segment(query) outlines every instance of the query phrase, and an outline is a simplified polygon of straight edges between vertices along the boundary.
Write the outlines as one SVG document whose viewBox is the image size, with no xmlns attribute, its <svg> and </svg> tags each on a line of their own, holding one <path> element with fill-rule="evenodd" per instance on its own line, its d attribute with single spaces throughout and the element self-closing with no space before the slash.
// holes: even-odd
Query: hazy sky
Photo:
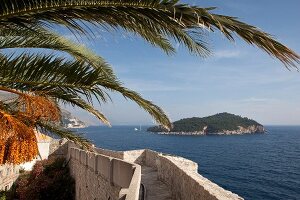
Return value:
<svg viewBox="0 0 300 200">
<path fill-rule="evenodd" d="M 300 125 L 300 73 L 294 70 L 290 71 L 286 70 L 282 64 L 257 48 L 249 46 L 243 41 L 238 40 L 234 43 L 229 42 L 219 33 L 208 33 L 207 39 L 214 53 L 211 57 L 205 59 L 190 55 L 183 46 L 178 46 L 178 53 L 173 56 L 167 56 L 160 50 L 148 44 L 141 39 L 124 34 L 115 33 L 111 35 L 103 33 L 95 42 L 88 42 L 87 45 L 104 58 L 112 65 L 117 75 L 126 86 L 137 91 L 146 98 L 153 101 L 164 109 L 173 121 L 184 117 L 205 116 L 226 111 L 232 113 L 252 118 L 266 125 L 274 124 L 291 125 Z M 293 0 L 201 0 L 197 1 L 182 1 L 206 7 L 215 6 L 219 8 L 213 12 L 235 16 L 242 20 L 256 26 L 273 35 L 282 42 L 300 54 L 300 0 Z M 152 124 L 152 119 L 142 110 L 132 102 L 124 100 L 121 96 L 113 94 L 113 103 L 95 106 L 104 112 L 114 125 L 123 124 Z M 71 110 L 78 117 L 92 124 L 101 125 L 98 121 L 90 115 L 80 110 Z"/>
</svg>

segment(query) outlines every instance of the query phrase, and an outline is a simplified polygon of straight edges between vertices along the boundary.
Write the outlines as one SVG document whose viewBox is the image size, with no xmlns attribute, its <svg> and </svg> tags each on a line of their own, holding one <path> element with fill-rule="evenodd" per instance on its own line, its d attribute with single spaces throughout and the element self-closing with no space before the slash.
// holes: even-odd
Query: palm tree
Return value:
<svg viewBox="0 0 300 200">
<path fill-rule="evenodd" d="M 77 35 L 86 35 L 92 38 L 91 26 L 97 29 L 103 28 L 109 31 L 121 29 L 137 34 L 153 45 L 158 47 L 168 54 L 175 53 L 172 40 L 184 44 L 191 53 L 205 57 L 211 55 L 207 44 L 203 39 L 206 29 L 213 31 L 219 31 L 232 41 L 238 36 L 250 44 L 255 45 L 269 54 L 280 60 L 287 68 L 296 67 L 300 59 L 299 55 L 275 40 L 268 34 L 233 17 L 215 14 L 211 13 L 214 8 L 204 8 L 179 3 L 175 0 L 38 0 L 1 0 L 0 5 L 0 50 L 13 49 L 7 52 L 0 51 L 0 90 L 16 95 L 13 100 L 5 101 L 0 101 L 0 163 L 7 162 L 18 163 L 32 159 L 37 152 L 34 129 L 41 129 L 52 132 L 88 147 L 89 142 L 67 130 L 62 129 L 57 123 L 60 117 L 59 103 L 70 104 L 84 109 L 98 117 L 103 123 L 110 124 L 105 116 L 93 107 L 93 99 L 97 99 L 99 103 L 111 100 L 106 91 L 118 92 L 126 98 L 134 101 L 151 115 L 159 123 L 168 128 L 172 125 L 163 110 L 151 102 L 142 98 L 139 94 L 124 87 L 115 75 L 112 69 L 102 58 L 83 46 L 70 41 L 53 31 L 57 25 L 66 27 L 73 33 Z M 44 52 L 34 53 L 30 49 L 50 49 L 66 53 L 73 57 L 64 58 Z M 27 48 L 27 52 L 20 53 L 19 49 Z"/>
<path fill-rule="evenodd" d="M 39 27 L 32 30 L 17 27 L 13 29 L 2 30 L 0 49 L 15 48 L 48 48 L 57 50 L 67 52 L 75 58 L 73 59 L 67 59 L 55 56 L 51 54 L 45 55 L 41 54 L 27 53 L 16 55 L 10 55 L 0 54 L 0 91 L 15 94 L 15 98 L 4 101 L 0 101 L 0 120 L 3 124 L 0 123 L 1 130 L 0 145 L 0 163 L 6 162 L 19 163 L 30 160 L 37 155 L 37 147 L 34 135 L 34 129 L 41 129 L 45 131 L 52 132 L 60 136 L 71 140 L 85 147 L 90 147 L 87 140 L 73 133 L 58 126 L 57 122 L 60 120 L 60 111 L 57 103 L 59 102 L 79 107 L 93 114 L 97 117 L 104 123 L 109 125 L 108 121 L 104 115 L 92 106 L 94 96 L 100 102 L 105 102 L 111 99 L 105 90 L 113 91 L 121 93 L 124 97 L 134 101 L 156 119 L 160 123 L 170 127 L 170 122 L 168 118 L 160 108 L 149 101 L 142 98 L 139 94 L 124 87 L 115 76 L 110 66 L 105 63 L 102 58 L 96 55 L 84 47 L 69 41 L 57 35 Z M 25 135 L 22 130 L 27 130 Z"/>
<path fill-rule="evenodd" d="M 68 60 L 49 55 L 22 54 L 18 56 L 12 56 L 8 58 L 4 56 L 0 56 L 0 78 L 0 90 L 17 95 L 12 99 L 1 101 L 0 110 L 1 144 L 6 144 L 6 148 L 0 149 L 3 161 L 18 163 L 31 160 L 37 153 L 36 141 L 34 135 L 34 129 L 39 129 L 52 132 L 60 136 L 71 140 L 86 147 L 90 147 L 88 141 L 78 136 L 67 130 L 62 129 L 57 123 L 60 119 L 60 111 L 57 103 L 59 102 L 79 107 L 93 114 L 103 122 L 109 125 L 108 121 L 102 113 L 92 107 L 92 97 L 96 97 L 99 102 L 105 102 L 109 100 L 109 96 L 104 90 L 116 91 L 120 93 L 126 98 L 133 100 L 163 124 L 170 123 L 167 117 L 161 109 L 149 101 L 142 98 L 139 94 L 124 87 L 115 79 L 110 77 L 104 72 L 102 68 L 93 68 L 84 61 Z M 31 155 L 26 157 L 21 157 L 21 155 Z"/>
</svg>

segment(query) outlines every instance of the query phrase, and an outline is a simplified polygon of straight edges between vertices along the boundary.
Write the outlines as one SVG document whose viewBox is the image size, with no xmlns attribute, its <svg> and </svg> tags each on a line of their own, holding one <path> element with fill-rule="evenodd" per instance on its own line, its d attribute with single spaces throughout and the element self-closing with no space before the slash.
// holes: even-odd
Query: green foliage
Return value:
<svg viewBox="0 0 300 200">
<path fill-rule="evenodd" d="M 243 117 L 228 113 L 220 113 L 215 115 L 201 118 L 196 117 L 183 119 L 177 121 L 173 123 L 173 127 L 170 132 L 192 132 L 203 131 L 204 128 L 207 127 L 207 133 L 214 133 L 221 132 L 225 130 L 233 131 L 234 130 L 238 130 L 239 126 L 247 128 L 248 127 L 253 125 L 256 126 L 260 126 L 262 125 L 253 120 Z M 159 132 L 166 131 L 166 130 L 159 126 L 155 126 L 157 127 L 152 127 L 148 129 L 148 131 L 155 132 Z"/>
<path fill-rule="evenodd" d="M 294 52 L 274 39 L 270 34 L 266 33 L 255 27 L 240 21 L 235 17 L 220 15 L 213 13 L 214 8 L 206 8 L 180 3 L 180 1 L 166 0 L 143 0 L 139 1 L 133 0 L 60 0 L 24 0 L 20 1 L 14 0 L 2 0 L 0 3 L 0 23 L 9 25 L 5 27 L 15 26 L 28 28 L 46 26 L 50 27 L 54 24 L 62 25 L 79 34 L 87 34 L 93 36 L 94 33 L 90 31 L 90 27 L 85 24 L 90 23 L 95 27 L 102 28 L 109 31 L 122 29 L 139 35 L 148 42 L 163 49 L 167 53 L 172 53 L 176 50 L 172 45 L 172 39 L 184 45 L 193 53 L 203 56 L 208 56 L 210 53 L 207 42 L 204 41 L 205 29 L 213 31 L 220 31 L 229 40 L 234 41 L 236 35 L 248 43 L 256 46 L 278 59 L 287 66 L 295 66 L 299 61 L 300 57 Z"/>
<path fill-rule="evenodd" d="M 41 161 L 37 162 L 34 167 L 30 174 L 26 175 L 22 175 L 17 182 L 17 197 L 21 200 L 25 200 L 29 199 L 34 200 L 57 200 L 74 199 L 75 189 L 75 184 L 74 179 L 70 177 L 68 168 L 65 163 L 65 159 L 61 158 L 53 159 Z"/>
<path fill-rule="evenodd" d="M 90 105 L 94 96 L 100 103 L 109 101 L 110 97 L 107 92 L 117 92 L 121 94 L 126 98 L 135 102 L 152 116 L 160 123 L 168 127 L 170 123 L 168 118 L 163 111 L 163 110 L 151 102 L 143 98 L 137 93 L 125 87 L 116 79 L 107 75 L 101 68 L 96 68 L 82 61 L 70 61 L 70 60 L 50 55 L 45 56 L 32 54 L 24 54 L 17 56 L 8 58 L 0 55 L 0 85 L 11 89 L 34 92 L 53 98 L 64 103 L 77 106 L 93 114 L 105 124 L 109 124 L 109 122 L 103 114 Z"/>
<path fill-rule="evenodd" d="M 181 3 L 177 0 L 79 0 L 0 0 L 0 90 L 16 94 L 24 93 L 32 95 L 41 96 L 60 102 L 81 108 L 91 113 L 104 123 L 109 125 L 108 119 L 99 111 L 94 108 L 94 99 L 97 99 L 98 103 L 104 103 L 111 100 L 107 92 L 116 92 L 135 103 L 147 112 L 160 124 L 166 129 L 171 128 L 171 123 L 164 111 L 153 103 L 143 98 L 140 94 L 127 88 L 119 81 L 110 65 L 105 62 L 103 58 L 82 45 L 67 39 L 55 32 L 58 25 L 67 28 L 76 36 L 88 35 L 90 39 L 95 35 L 94 31 L 105 30 L 110 32 L 122 30 L 139 36 L 151 44 L 160 48 L 169 55 L 175 52 L 174 46 L 175 42 L 182 44 L 192 53 L 203 57 L 210 56 L 209 44 L 205 41 L 208 31 L 220 31 L 229 41 L 234 41 L 237 36 L 252 45 L 256 46 L 279 60 L 287 67 L 297 67 L 300 57 L 293 51 L 277 41 L 270 35 L 253 26 L 240 21 L 235 17 L 220 15 L 212 13 L 215 8 L 204 8 Z M 39 127 L 50 130 L 59 135 L 78 142 L 87 142 L 76 135 L 44 122 L 38 122 L 38 124 L 28 124 L 33 127 Z M 215 122 L 211 119 L 206 119 L 214 126 L 208 127 L 215 131 L 223 127 L 233 129 L 236 125 L 226 125 L 220 122 Z M 190 126 L 185 128 L 189 130 L 195 130 L 207 122 L 195 119 Z M 47 53 L 44 49 L 53 50 L 66 53 L 71 56 L 63 58 Z M 7 114 L 14 115 L 5 101 L 0 101 L 0 109 Z M 25 48 L 29 53 L 20 55 L 17 49 Z M 14 54 L 10 55 L 4 54 L 8 48 Z M 40 55 L 29 52 L 41 49 Z"/>
<path fill-rule="evenodd" d="M 6 193 L 8 193 L 4 191 L 0 191 L 0 200 L 6 200 L 7 198 L 6 197 Z"/>
</svg>

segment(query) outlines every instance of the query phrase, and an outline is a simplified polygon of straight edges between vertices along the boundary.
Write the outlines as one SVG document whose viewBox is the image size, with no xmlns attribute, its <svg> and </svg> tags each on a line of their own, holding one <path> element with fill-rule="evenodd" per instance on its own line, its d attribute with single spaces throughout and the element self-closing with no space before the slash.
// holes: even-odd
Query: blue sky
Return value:
<svg viewBox="0 0 300 200">
<path fill-rule="evenodd" d="M 95 41 L 86 44 L 109 62 L 122 82 L 128 87 L 137 91 L 145 97 L 162 107 L 173 121 L 183 118 L 196 116 L 200 117 L 222 112 L 228 112 L 252 118 L 266 125 L 300 125 L 300 73 L 294 70 L 290 71 L 286 70 L 282 64 L 257 48 L 249 46 L 243 41 L 238 40 L 234 43 L 228 41 L 219 33 L 208 33 L 207 39 L 213 52 L 212 56 L 205 59 L 191 55 L 184 47 L 177 45 L 178 51 L 176 55 L 170 56 L 165 55 L 162 51 L 148 44 L 139 38 L 130 36 L 124 33 L 103 34 Z M 256 26 L 273 35 L 281 42 L 287 45 L 299 54 L 300 50 L 300 28 L 299 24 L 300 14 L 300 0 L 290 0 L 286 1 L 278 0 L 202 0 L 200 1 L 182 1 L 205 7 L 215 6 L 219 8 L 214 13 L 236 16 L 241 20 Z M 112 94 L 113 103 L 95 106 L 107 115 L 113 125 L 146 124 L 152 124 L 152 119 L 146 113 L 133 103 L 116 94 Z M 90 115 L 80 110 L 71 110 L 75 115 L 93 125 L 101 125 L 98 121 Z"/>
</svg>

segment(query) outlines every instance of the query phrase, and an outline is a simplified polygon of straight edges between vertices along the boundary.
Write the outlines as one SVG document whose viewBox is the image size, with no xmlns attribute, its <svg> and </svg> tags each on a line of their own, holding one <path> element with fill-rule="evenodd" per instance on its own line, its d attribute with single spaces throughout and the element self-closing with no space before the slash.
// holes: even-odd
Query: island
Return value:
<svg viewBox="0 0 300 200">
<path fill-rule="evenodd" d="M 190 135 L 229 135 L 246 134 L 261 133 L 265 133 L 265 129 L 264 126 L 253 120 L 248 118 L 224 112 L 225 113 L 221 113 L 206 117 L 198 118 L 200 117 L 195 117 L 182 119 L 174 122 L 172 127 L 170 131 L 169 131 L 161 126 L 156 126 L 148 128 L 147 131 L 161 134 Z"/>
</svg>

